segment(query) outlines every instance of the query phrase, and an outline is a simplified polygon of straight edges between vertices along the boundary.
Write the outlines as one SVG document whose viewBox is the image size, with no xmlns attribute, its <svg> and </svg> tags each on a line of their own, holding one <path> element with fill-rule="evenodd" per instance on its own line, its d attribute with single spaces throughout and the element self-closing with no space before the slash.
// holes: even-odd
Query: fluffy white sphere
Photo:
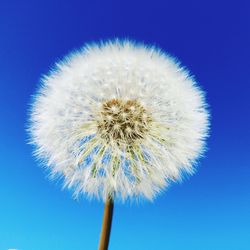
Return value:
<svg viewBox="0 0 250 250">
<path fill-rule="evenodd" d="M 117 41 L 88 46 L 68 56 L 60 62 L 56 66 L 42 81 L 42 85 L 32 105 L 30 126 L 31 140 L 36 146 L 36 155 L 43 160 L 49 170 L 52 177 L 58 176 L 63 177 L 65 187 L 73 188 L 75 196 L 84 193 L 91 197 L 95 196 L 106 200 L 109 196 L 122 199 L 143 197 L 151 199 L 172 181 L 179 180 L 183 173 L 192 173 L 194 164 L 204 150 L 204 140 L 207 136 L 208 128 L 208 115 L 203 93 L 196 84 L 193 78 L 172 58 L 155 48 L 134 44 L 128 41 Z"/>
</svg>

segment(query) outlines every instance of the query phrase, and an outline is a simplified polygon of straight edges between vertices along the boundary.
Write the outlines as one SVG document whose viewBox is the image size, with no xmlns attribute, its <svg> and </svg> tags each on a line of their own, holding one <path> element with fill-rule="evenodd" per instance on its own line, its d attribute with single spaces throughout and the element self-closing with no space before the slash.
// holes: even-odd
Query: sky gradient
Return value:
<svg viewBox="0 0 250 250">
<path fill-rule="evenodd" d="M 146 201 L 140 204 L 116 204 L 114 214 L 110 246 L 109 250 L 225 250 L 250 250 L 250 170 L 249 166 L 250 140 L 250 103 L 249 99 L 250 83 L 249 70 L 250 46 L 250 4 L 246 1 L 156 1 L 106 1 L 102 0 L 82 1 L 9 1 L 1 0 L 0 5 L 0 141 L 0 250 L 16 249 L 21 250 L 88 250 L 97 249 L 102 220 L 103 206 L 101 202 L 82 199 L 78 201 L 73 200 L 69 191 L 61 191 L 61 183 L 48 181 L 44 172 L 32 156 L 32 147 L 27 144 L 27 134 L 25 130 L 28 116 L 27 110 L 31 101 L 31 96 L 38 87 L 39 78 L 49 70 L 55 62 L 69 52 L 89 42 L 112 38 L 129 38 L 158 46 L 177 58 L 189 69 L 206 92 L 211 114 L 211 135 L 208 141 L 208 151 L 205 158 L 200 161 L 196 174 L 186 179 L 182 183 L 173 185 L 165 191 L 152 203 Z"/>
</svg>

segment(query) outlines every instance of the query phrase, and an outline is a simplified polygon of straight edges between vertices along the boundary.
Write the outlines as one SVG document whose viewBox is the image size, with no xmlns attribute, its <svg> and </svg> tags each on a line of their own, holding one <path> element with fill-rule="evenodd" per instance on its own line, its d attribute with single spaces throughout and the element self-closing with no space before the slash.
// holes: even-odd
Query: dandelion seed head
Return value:
<svg viewBox="0 0 250 250">
<path fill-rule="evenodd" d="M 207 108 L 203 91 L 199 88 L 193 77 L 174 59 L 157 49 L 140 45 L 127 41 L 115 41 L 87 46 L 67 57 L 56 65 L 52 72 L 42 79 L 42 85 L 39 90 L 32 106 L 29 131 L 31 136 L 31 142 L 36 146 L 35 155 L 42 160 L 52 177 L 63 177 L 65 187 L 72 188 L 75 197 L 85 193 L 88 197 L 96 197 L 105 200 L 111 195 L 114 199 L 141 198 L 152 199 L 172 182 L 180 180 L 185 173 L 192 174 L 198 159 L 204 152 L 209 123 Z"/>
</svg>

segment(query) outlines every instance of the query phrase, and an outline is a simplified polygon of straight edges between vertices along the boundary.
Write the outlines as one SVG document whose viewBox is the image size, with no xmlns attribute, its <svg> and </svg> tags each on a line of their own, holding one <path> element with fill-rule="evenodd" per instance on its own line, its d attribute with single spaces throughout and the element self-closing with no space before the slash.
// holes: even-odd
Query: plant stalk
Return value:
<svg viewBox="0 0 250 250">
<path fill-rule="evenodd" d="M 108 250 L 109 241 L 111 229 L 113 213 L 113 209 L 114 205 L 112 198 L 108 198 L 105 204 L 103 219 L 101 235 L 99 245 L 99 250 Z"/>
</svg>

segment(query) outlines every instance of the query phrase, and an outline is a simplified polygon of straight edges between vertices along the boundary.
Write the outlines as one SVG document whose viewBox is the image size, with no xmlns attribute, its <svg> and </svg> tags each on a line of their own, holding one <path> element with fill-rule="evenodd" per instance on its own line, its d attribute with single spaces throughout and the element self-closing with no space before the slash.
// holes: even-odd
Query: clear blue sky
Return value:
<svg viewBox="0 0 250 250">
<path fill-rule="evenodd" d="M 25 127 L 30 96 L 35 90 L 41 74 L 46 73 L 55 61 L 70 51 L 90 41 L 118 37 L 124 37 L 155 44 L 177 57 L 189 68 L 206 91 L 212 114 L 212 123 L 211 136 L 208 142 L 209 151 L 201 161 L 196 174 L 181 184 L 174 185 L 153 203 L 116 205 L 110 245 L 111 250 L 250 250 L 250 244 L 250 107 L 249 95 L 250 89 L 250 1 L 232 1 L 228 0 L 216 1 L 183 1 L 145 1 L 107 1 L 103 0 L 63 1 L 24 1 L 0 0 L 0 9 L 0 168 L 0 250 L 15 248 L 21 250 L 88 250 L 97 249 L 103 210 L 101 202 L 84 200 L 74 201 L 68 191 L 61 191 L 60 183 L 52 183 L 47 180 L 44 172 L 37 164 L 31 155 L 31 147 L 26 144 L 27 137 Z"/>
</svg>

